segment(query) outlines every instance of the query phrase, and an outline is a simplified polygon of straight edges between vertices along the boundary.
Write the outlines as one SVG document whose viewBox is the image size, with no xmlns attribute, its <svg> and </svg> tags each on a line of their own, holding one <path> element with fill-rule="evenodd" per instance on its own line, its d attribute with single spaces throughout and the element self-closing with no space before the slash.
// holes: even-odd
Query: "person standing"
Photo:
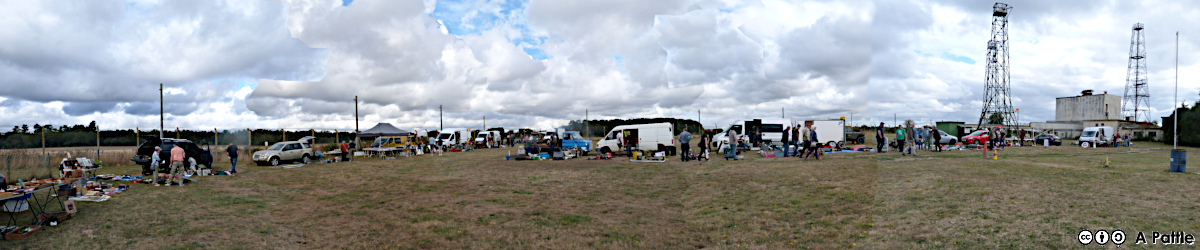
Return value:
<svg viewBox="0 0 1200 250">
<path fill-rule="evenodd" d="M 914 142 L 916 145 L 917 150 L 925 148 L 924 147 L 924 138 L 925 140 L 923 128 L 918 127 L 914 129 Z"/>
<path fill-rule="evenodd" d="M 909 145 L 907 145 L 909 154 L 915 156 L 917 155 L 915 150 L 913 146 L 918 144 L 918 137 L 917 139 L 915 135 L 916 133 L 916 129 L 914 125 L 909 123 L 908 127 L 909 129 L 905 131 L 909 134 L 905 137 L 910 139 L 909 141 Z"/>
<path fill-rule="evenodd" d="M 231 164 L 231 168 L 230 173 L 232 175 L 237 173 L 236 168 L 239 152 L 238 151 L 239 149 L 232 141 L 226 149 L 228 155 L 230 159 Z"/>
<path fill-rule="evenodd" d="M 924 131 L 925 149 L 928 150 L 932 150 L 932 148 L 934 144 L 933 140 L 934 138 L 933 136 L 934 128 L 935 127 L 926 125 Z"/>
<path fill-rule="evenodd" d="M 343 141 L 343 142 L 339 144 L 339 149 L 342 155 L 341 160 L 342 161 L 347 161 L 348 159 L 349 151 L 349 147 L 346 141 Z M 439 139 L 438 143 L 440 144 L 441 140 Z"/>
<path fill-rule="evenodd" d="M 790 144 L 788 144 L 793 146 L 792 151 L 792 155 L 794 156 L 798 156 L 798 152 L 800 147 L 799 143 L 800 141 L 800 132 L 801 128 L 802 127 L 798 126 L 792 130 L 792 134 Z"/>
<path fill-rule="evenodd" d="M 685 162 L 688 161 L 690 153 L 690 143 L 692 136 L 685 128 L 682 133 L 678 135 L 678 140 L 680 143 L 680 151 L 681 161 Z"/>
<path fill-rule="evenodd" d="M 728 137 L 727 139 L 729 145 L 727 150 L 732 150 L 733 153 L 728 155 L 731 155 L 736 156 L 737 152 L 741 151 L 740 150 L 740 144 L 738 140 L 739 139 L 738 134 L 736 130 L 731 130 L 726 133 Z"/>
<path fill-rule="evenodd" d="M 159 186 L 158 180 L 159 170 L 159 165 L 162 159 L 160 157 L 161 148 L 159 146 L 155 146 L 154 151 L 151 156 L 152 160 L 150 172 L 153 187 L 154 186 Z"/>
<path fill-rule="evenodd" d="M 696 159 L 698 162 L 701 157 L 706 161 L 709 161 L 708 150 L 710 140 L 706 131 L 700 129 L 700 136 L 699 140 L 698 145 L 699 152 Z"/>
<path fill-rule="evenodd" d="M 785 157 L 789 155 L 788 154 L 787 148 L 790 143 L 789 137 L 791 129 L 790 126 L 789 127 L 785 127 L 782 134 L 782 139 L 781 141 Z"/>
<path fill-rule="evenodd" d="M 899 152 L 903 155 L 905 155 L 904 148 L 905 150 L 905 145 L 906 139 L 905 141 L 906 132 L 905 128 L 902 126 L 898 126 L 896 131 L 897 137 L 897 144 Z"/>
<path fill-rule="evenodd" d="M 171 183 L 175 181 L 176 177 L 180 178 L 178 185 L 183 187 L 182 176 L 182 172 L 184 168 L 185 152 L 180 145 L 174 145 L 171 150 L 171 169 L 170 169 L 166 186 L 171 186 Z"/>
<path fill-rule="evenodd" d="M 932 140 L 932 145 L 937 152 L 942 152 L 941 141 L 941 132 L 935 127 L 933 127 L 931 132 Z"/>
<path fill-rule="evenodd" d="M 1026 131 L 1024 130 L 1020 130 L 1019 133 L 1019 145 L 1023 147 L 1024 145 L 1025 147 L 1025 140 Z"/>
<path fill-rule="evenodd" d="M 876 152 L 879 153 L 883 153 L 883 151 L 885 144 L 884 127 L 885 125 L 882 121 L 877 127 L 875 133 L 876 131 L 876 136 L 875 138 L 877 143 Z"/>
</svg>

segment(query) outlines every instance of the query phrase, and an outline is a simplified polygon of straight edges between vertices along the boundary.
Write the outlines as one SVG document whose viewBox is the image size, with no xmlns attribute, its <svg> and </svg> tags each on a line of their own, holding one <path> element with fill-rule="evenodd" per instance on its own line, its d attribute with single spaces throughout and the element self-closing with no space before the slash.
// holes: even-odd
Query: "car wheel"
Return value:
<svg viewBox="0 0 1200 250">
<path fill-rule="evenodd" d="M 302 162 L 305 164 L 311 164 L 312 160 L 312 159 L 309 155 L 305 154 L 302 158 Z"/>
<path fill-rule="evenodd" d="M 836 148 L 840 150 L 842 148 L 844 148 L 845 144 L 845 142 L 838 142 Z"/>
<path fill-rule="evenodd" d="M 276 166 L 280 165 L 280 159 L 277 157 L 271 157 L 269 161 L 269 165 L 272 166 Z"/>
<path fill-rule="evenodd" d="M 955 139 L 951 139 L 949 142 L 950 145 L 956 145 L 957 141 Z"/>
<path fill-rule="evenodd" d="M 864 137 L 860 137 L 858 138 L 856 143 L 861 145 L 865 144 L 865 139 Z"/>
<path fill-rule="evenodd" d="M 837 143 L 833 141 L 830 141 L 826 143 L 826 145 L 832 148 L 837 148 L 838 146 L 838 144 Z"/>
<path fill-rule="evenodd" d="M 581 150 L 581 152 L 582 156 L 586 156 L 588 155 L 590 151 L 586 150 Z"/>
<path fill-rule="evenodd" d="M 607 154 L 611 153 L 611 151 L 609 147 L 604 147 L 600 149 L 600 153 L 607 155 Z"/>
</svg>

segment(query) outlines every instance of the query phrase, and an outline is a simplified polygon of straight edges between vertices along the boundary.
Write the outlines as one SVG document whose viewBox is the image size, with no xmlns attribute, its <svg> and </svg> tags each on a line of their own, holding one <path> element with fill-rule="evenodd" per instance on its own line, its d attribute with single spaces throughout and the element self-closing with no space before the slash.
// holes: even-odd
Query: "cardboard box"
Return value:
<svg viewBox="0 0 1200 250">
<path fill-rule="evenodd" d="M 17 229 L 5 234 L 4 237 L 5 240 L 13 241 L 14 240 L 21 240 L 34 234 L 40 231 L 41 226 L 32 225 L 28 226 L 22 226 Z M 31 228 L 31 230 L 27 232 L 22 232 L 27 228 Z"/>
<path fill-rule="evenodd" d="M 15 195 L 12 192 L 0 192 L 0 198 L 4 198 Z"/>
</svg>

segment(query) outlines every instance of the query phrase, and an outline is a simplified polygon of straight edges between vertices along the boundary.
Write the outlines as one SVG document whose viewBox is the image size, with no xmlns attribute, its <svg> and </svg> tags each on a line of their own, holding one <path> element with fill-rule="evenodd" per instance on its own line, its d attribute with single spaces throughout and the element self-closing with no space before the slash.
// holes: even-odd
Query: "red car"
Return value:
<svg viewBox="0 0 1200 250">
<path fill-rule="evenodd" d="M 989 140 L 989 136 L 987 131 L 976 131 L 974 132 L 962 137 L 962 141 L 966 144 L 985 143 Z"/>
</svg>

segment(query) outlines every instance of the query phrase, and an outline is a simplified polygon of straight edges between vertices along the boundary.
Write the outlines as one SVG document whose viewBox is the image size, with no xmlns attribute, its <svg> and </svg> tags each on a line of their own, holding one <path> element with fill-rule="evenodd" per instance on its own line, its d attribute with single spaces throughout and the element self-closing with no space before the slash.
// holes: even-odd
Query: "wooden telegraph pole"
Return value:
<svg viewBox="0 0 1200 250">
<path fill-rule="evenodd" d="M 100 149 L 100 130 L 97 125 L 96 130 L 96 154 L 95 159 L 97 160 L 99 159 Z"/>
<path fill-rule="evenodd" d="M 160 131 L 159 135 L 160 139 L 164 136 L 165 126 L 164 118 L 163 105 L 163 85 L 164 84 L 160 83 Z"/>
</svg>

